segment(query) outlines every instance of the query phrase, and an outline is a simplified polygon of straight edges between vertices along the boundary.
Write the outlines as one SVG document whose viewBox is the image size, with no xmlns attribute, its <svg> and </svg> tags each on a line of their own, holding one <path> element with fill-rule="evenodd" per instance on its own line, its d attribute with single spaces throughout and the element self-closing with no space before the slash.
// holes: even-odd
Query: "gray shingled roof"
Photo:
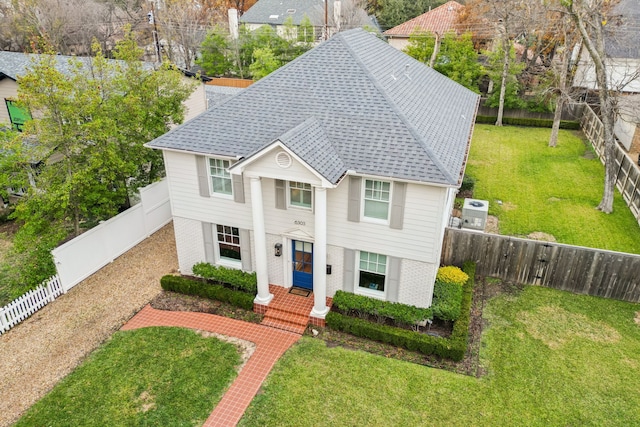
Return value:
<svg viewBox="0 0 640 427">
<path fill-rule="evenodd" d="M 16 52 L 0 51 L 0 76 L 5 76 L 17 81 L 18 76 L 24 76 L 32 66 L 34 60 L 42 55 L 39 54 L 31 54 Z M 93 57 L 82 57 L 59 55 L 54 55 L 56 63 L 56 69 L 63 74 L 67 75 L 71 75 L 75 66 L 73 62 L 79 61 L 87 71 L 90 69 Z M 149 69 L 155 68 L 153 64 L 148 62 L 143 62 L 143 67 Z"/>
<path fill-rule="evenodd" d="M 234 96 L 238 93 L 243 90 L 243 88 L 209 85 L 205 85 L 205 90 L 208 106 L 208 108 L 212 108 L 222 103 L 228 99 Z"/>
<path fill-rule="evenodd" d="M 299 25 L 305 15 L 311 19 L 317 16 L 324 16 L 324 0 L 259 0 L 246 12 L 240 17 L 240 22 L 245 23 L 282 25 L 288 17 L 292 17 L 294 25 Z"/>
<path fill-rule="evenodd" d="M 608 57 L 613 58 L 631 58 L 636 59 L 640 58 L 640 32 L 638 28 L 640 24 L 640 5 L 638 0 L 622 0 L 614 6 L 609 14 L 608 24 L 604 27 L 605 31 L 605 50 Z"/>
<path fill-rule="evenodd" d="M 340 179 L 335 176 L 348 170 L 378 176 L 458 186 L 463 171 L 479 96 L 361 29 L 355 29 L 337 35 L 244 90 L 232 98 L 149 143 L 149 147 L 180 150 L 214 156 L 247 157 L 273 141 L 291 136 L 290 147 L 320 173 L 335 183 Z M 324 135 L 317 136 L 315 123 L 293 131 L 308 119 L 313 119 Z"/>
</svg>

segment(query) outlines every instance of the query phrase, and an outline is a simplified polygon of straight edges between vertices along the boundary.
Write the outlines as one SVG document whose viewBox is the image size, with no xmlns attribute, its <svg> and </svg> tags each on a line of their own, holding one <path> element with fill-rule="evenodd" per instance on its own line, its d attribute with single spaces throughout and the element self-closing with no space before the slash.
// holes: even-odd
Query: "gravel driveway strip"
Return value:
<svg viewBox="0 0 640 427">
<path fill-rule="evenodd" d="M 163 275 L 178 271 L 173 224 L 169 224 L 82 282 L 22 323 L 0 337 L 0 426 L 8 426 L 15 422 L 26 410 L 49 391 L 56 383 L 67 375 L 86 357 L 161 291 L 159 280 Z"/>
</svg>

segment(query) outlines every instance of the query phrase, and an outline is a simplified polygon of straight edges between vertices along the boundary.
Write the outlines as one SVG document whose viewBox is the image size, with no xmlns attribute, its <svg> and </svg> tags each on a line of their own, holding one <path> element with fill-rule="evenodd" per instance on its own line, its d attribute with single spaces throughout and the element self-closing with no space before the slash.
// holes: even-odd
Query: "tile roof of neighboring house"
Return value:
<svg viewBox="0 0 640 427">
<path fill-rule="evenodd" d="M 321 174 L 335 183 L 349 170 L 364 174 L 457 186 L 463 172 L 479 96 L 361 29 L 356 29 L 338 34 L 219 105 L 149 143 L 149 147 L 238 158 L 247 157 L 279 139 Z"/>
<path fill-rule="evenodd" d="M 640 25 L 640 5 L 638 0 L 619 0 L 621 1 L 612 8 L 607 25 L 605 25 L 605 50 L 607 55 L 611 58 L 629 58 L 636 59 L 640 58 L 640 32 L 638 28 Z"/>
<path fill-rule="evenodd" d="M 212 85 L 205 85 L 205 90 L 207 101 L 208 107 L 209 109 L 222 103 L 228 99 L 232 97 L 238 93 L 243 90 L 243 88 L 231 87 Z"/>
<path fill-rule="evenodd" d="M 427 31 L 432 33 L 443 34 L 449 31 L 454 31 L 459 11 L 465 7 L 457 2 L 452 0 L 442 5 L 419 16 L 401 24 L 382 33 L 387 36 L 398 36 L 409 37 L 414 31 Z"/>
<path fill-rule="evenodd" d="M 312 19 L 317 15 L 324 17 L 324 0 L 258 0 L 250 9 L 241 16 L 240 22 L 245 23 L 282 25 L 288 17 L 292 17 L 294 25 L 299 25 L 305 15 Z"/>
</svg>

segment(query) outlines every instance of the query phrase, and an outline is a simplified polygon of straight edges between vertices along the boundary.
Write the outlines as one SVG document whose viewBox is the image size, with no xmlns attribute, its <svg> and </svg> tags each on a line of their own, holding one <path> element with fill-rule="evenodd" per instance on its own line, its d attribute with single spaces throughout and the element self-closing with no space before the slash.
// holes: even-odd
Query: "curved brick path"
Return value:
<svg viewBox="0 0 640 427">
<path fill-rule="evenodd" d="M 266 377 L 280 356 L 299 339 L 300 335 L 264 326 L 210 314 L 190 312 L 176 312 L 157 310 L 147 305 L 128 322 L 120 330 L 129 330 L 152 326 L 173 326 L 204 330 L 238 338 L 252 342 L 256 345 L 256 349 L 251 357 L 216 407 L 205 422 L 204 426 L 236 426 Z"/>
</svg>

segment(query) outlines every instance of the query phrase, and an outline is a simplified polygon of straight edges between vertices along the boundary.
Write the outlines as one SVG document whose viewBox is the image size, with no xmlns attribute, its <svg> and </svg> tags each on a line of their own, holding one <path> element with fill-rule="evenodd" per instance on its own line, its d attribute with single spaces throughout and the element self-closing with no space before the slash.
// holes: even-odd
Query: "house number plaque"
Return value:
<svg viewBox="0 0 640 427">
<path fill-rule="evenodd" d="M 305 226 L 307 222 L 299 220 L 294 220 L 294 224 L 296 225 Z"/>
</svg>

